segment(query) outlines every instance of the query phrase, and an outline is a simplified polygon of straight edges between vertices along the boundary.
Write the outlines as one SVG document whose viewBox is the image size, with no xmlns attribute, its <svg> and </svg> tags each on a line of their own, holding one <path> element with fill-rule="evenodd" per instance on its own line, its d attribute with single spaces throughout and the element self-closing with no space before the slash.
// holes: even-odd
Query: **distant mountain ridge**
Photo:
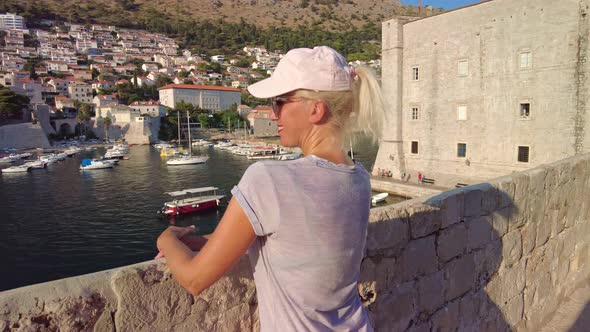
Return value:
<svg viewBox="0 0 590 332">
<path fill-rule="evenodd" d="M 24 16 L 28 26 L 38 26 L 42 19 L 55 20 L 58 24 L 67 22 L 74 23 L 112 25 L 121 28 L 137 28 L 162 33 L 175 38 L 182 47 L 198 52 L 233 52 L 247 45 L 263 45 L 268 49 L 286 51 L 295 47 L 310 47 L 314 45 L 329 45 L 353 59 L 376 59 L 380 53 L 381 33 L 381 22 L 392 17 L 403 16 L 413 18 L 420 16 L 416 7 L 400 5 L 399 0 L 380 0 L 374 1 L 352 0 L 129 0 L 3 0 L 0 4 L 0 12 L 11 12 Z M 430 10 L 431 15 L 443 10 Z"/>
<path fill-rule="evenodd" d="M 221 20 L 231 22 L 238 22 L 242 20 L 260 27 L 290 27 L 318 25 L 325 29 L 336 30 L 344 30 L 352 26 L 360 27 L 368 22 L 379 23 L 385 19 L 395 16 L 418 16 L 417 7 L 401 5 L 399 0 L 378 0 L 374 1 L 354 0 L 162 0 L 158 1 L 148 0 L 38 0 L 3 0 L 0 4 L 0 12 L 23 12 L 29 17 L 40 17 L 86 23 L 101 23 L 122 26 L 137 23 L 143 13 L 149 10 L 155 10 L 165 13 L 171 17 L 182 19 L 190 18 L 196 20 Z"/>
</svg>

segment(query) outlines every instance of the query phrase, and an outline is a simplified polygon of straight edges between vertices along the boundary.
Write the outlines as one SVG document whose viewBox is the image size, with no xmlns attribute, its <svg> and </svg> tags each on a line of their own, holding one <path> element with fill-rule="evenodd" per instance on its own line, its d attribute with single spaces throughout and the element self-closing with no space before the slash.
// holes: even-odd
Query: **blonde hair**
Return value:
<svg viewBox="0 0 590 332">
<path fill-rule="evenodd" d="M 310 99 L 318 99 L 323 101 L 330 109 L 331 117 L 328 123 L 340 132 L 344 138 L 347 136 L 351 137 L 353 132 L 361 132 L 376 141 L 381 137 L 384 120 L 383 99 L 380 87 L 373 72 L 370 68 L 363 66 L 353 68 L 356 75 L 354 75 L 352 91 L 326 91 L 298 90 L 295 95 Z"/>
</svg>

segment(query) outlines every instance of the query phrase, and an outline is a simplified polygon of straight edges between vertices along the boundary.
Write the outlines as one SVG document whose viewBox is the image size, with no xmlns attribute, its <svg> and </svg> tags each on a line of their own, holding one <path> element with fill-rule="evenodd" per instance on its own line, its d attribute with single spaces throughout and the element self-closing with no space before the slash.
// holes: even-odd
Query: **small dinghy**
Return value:
<svg viewBox="0 0 590 332">
<path fill-rule="evenodd" d="M 380 194 L 373 195 L 371 199 L 371 201 L 372 205 L 376 205 L 377 203 L 385 201 L 385 199 L 390 195 L 387 193 L 378 193 Z"/>
</svg>

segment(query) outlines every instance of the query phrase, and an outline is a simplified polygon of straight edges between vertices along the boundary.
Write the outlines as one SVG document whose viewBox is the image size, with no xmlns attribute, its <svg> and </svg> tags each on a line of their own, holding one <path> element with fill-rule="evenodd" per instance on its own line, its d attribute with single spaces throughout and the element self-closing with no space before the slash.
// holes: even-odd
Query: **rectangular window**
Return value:
<svg viewBox="0 0 590 332">
<path fill-rule="evenodd" d="M 418 81 L 419 79 L 419 68 L 417 67 L 412 67 L 412 80 L 414 81 Z"/>
<path fill-rule="evenodd" d="M 527 146 L 518 146 L 518 161 L 520 162 L 524 162 L 528 163 L 529 161 L 529 147 Z"/>
<path fill-rule="evenodd" d="M 519 58 L 520 65 L 520 69 L 528 69 L 532 68 L 532 53 L 530 52 L 524 52 L 520 53 L 520 60 Z"/>
<path fill-rule="evenodd" d="M 457 107 L 457 120 L 461 120 L 462 121 L 467 119 L 467 114 L 466 116 L 467 110 L 467 106 L 465 105 L 460 105 L 458 106 Z"/>
<path fill-rule="evenodd" d="M 411 144 L 411 153 L 414 154 L 418 154 L 418 141 L 412 141 Z"/>
<path fill-rule="evenodd" d="M 520 103 L 520 111 L 519 113 L 521 118 L 529 118 L 530 116 L 530 103 Z"/>
<path fill-rule="evenodd" d="M 419 108 L 417 107 L 412 107 L 411 112 L 411 119 L 414 120 L 418 120 L 419 118 Z"/>
<path fill-rule="evenodd" d="M 460 60 L 458 63 L 458 75 L 464 77 L 464 76 L 468 76 L 468 60 Z"/>
<path fill-rule="evenodd" d="M 457 146 L 457 157 L 466 157 L 466 144 L 464 143 L 458 143 Z"/>
</svg>

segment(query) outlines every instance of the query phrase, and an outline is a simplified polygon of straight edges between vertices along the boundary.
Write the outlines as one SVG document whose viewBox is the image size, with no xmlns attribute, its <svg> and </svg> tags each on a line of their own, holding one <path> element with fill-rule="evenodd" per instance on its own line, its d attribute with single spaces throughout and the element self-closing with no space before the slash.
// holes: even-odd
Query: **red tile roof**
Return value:
<svg viewBox="0 0 590 332">
<path fill-rule="evenodd" d="M 241 92 L 241 90 L 236 88 L 217 86 L 196 85 L 186 84 L 170 84 L 159 88 L 159 90 L 172 89 L 183 89 L 204 90 L 213 90 L 222 91 Z"/>
</svg>

